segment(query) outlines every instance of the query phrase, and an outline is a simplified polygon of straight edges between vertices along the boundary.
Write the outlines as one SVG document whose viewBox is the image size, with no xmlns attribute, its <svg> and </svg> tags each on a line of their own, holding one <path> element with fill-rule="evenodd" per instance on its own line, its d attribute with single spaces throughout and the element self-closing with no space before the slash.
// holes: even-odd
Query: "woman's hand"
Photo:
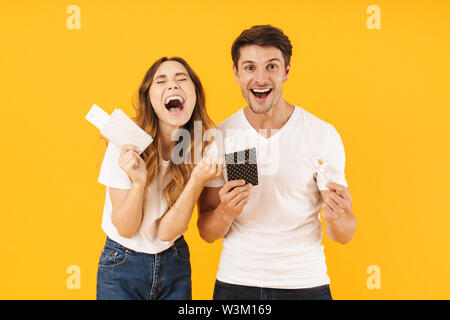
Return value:
<svg viewBox="0 0 450 320">
<path fill-rule="evenodd" d="M 131 181 L 133 185 L 145 185 L 147 177 L 147 169 L 144 161 L 139 154 L 139 150 L 136 146 L 127 144 L 122 146 L 121 153 L 118 162 L 120 168 L 126 172 Z"/>
<path fill-rule="evenodd" d="M 202 158 L 201 163 L 197 164 L 192 173 L 190 177 L 202 184 L 206 183 L 209 180 L 218 177 L 222 175 L 223 165 L 219 158 L 211 157 Z"/>
</svg>

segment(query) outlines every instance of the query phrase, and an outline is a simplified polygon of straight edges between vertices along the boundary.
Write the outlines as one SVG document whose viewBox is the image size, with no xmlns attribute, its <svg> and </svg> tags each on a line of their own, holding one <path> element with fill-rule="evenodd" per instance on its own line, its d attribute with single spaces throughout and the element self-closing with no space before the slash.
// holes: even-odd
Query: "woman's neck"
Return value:
<svg viewBox="0 0 450 320">
<path fill-rule="evenodd" d="M 159 133 L 162 151 L 162 158 L 167 161 L 170 160 L 170 156 L 171 150 L 175 142 L 171 140 L 172 134 L 174 131 L 178 129 L 178 127 L 174 127 L 160 121 L 159 124 Z"/>
</svg>

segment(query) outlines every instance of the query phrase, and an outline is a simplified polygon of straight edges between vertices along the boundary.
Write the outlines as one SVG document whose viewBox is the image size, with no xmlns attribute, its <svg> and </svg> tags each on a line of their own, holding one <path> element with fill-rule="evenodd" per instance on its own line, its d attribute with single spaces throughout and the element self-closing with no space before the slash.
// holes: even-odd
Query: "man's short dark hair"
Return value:
<svg viewBox="0 0 450 320">
<path fill-rule="evenodd" d="M 257 25 L 243 31 L 237 39 L 234 42 L 231 49 L 232 59 L 235 67 L 238 69 L 238 61 L 240 57 L 240 48 L 249 45 L 257 45 L 265 47 L 276 47 L 281 51 L 285 62 L 285 67 L 289 66 L 292 53 L 292 46 L 289 38 L 285 35 L 281 29 L 268 25 Z"/>
</svg>

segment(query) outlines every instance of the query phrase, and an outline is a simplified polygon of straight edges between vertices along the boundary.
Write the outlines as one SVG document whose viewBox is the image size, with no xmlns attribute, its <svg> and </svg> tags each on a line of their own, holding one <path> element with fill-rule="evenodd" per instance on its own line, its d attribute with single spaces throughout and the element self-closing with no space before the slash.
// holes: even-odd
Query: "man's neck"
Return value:
<svg viewBox="0 0 450 320">
<path fill-rule="evenodd" d="M 266 137 L 269 137 L 284 126 L 291 116 L 296 106 L 290 104 L 284 100 L 278 104 L 269 111 L 263 114 L 258 114 L 253 112 L 250 107 L 244 108 L 244 114 L 247 120 L 253 128 L 254 127 L 257 131 L 264 130 L 266 133 Z"/>
</svg>

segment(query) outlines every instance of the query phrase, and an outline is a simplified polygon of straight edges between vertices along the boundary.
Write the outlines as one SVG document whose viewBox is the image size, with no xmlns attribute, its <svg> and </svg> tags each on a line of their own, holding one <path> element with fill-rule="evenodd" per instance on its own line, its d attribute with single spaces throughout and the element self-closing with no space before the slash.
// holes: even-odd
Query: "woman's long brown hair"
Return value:
<svg viewBox="0 0 450 320">
<path fill-rule="evenodd" d="M 189 121 L 182 127 L 189 131 L 191 139 L 190 143 L 186 149 L 191 161 L 184 161 L 179 164 L 174 164 L 171 160 L 165 175 L 170 175 L 170 182 L 163 188 L 163 199 L 166 204 L 166 212 L 171 208 L 185 187 L 195 166 L 193 163 L 194 148 L 200 148 L 200 145 L 194 145 L 194 121 L 201 121 L 202 129 L 202 137 L 205 131 L 215 127 L 214 123 L 207 114 L 205 104 L 205 96 L 203 88 L 199 78 L 185 60 L 179 57 L 171 57 L 173 58 L 162 57 L 151 66 L 146 73 L 138 91 L 138 96 L 137 103 L 133 103 L 136 114 L 133 120 L 144 130 L 152 136 L 154 140 L 146 150 L 141 155 L 145 162 L 147 169 L 147 175 L 146 188 L 160 175 L 160 170 L 162 150 L 158 127 L 158 118 L 150 101 L 149 92 L 155 74 L 161 64 L 167 61 L 176 61 L 182 64 L 186 69 L 195 86 L 196 102 L 193 112 Z M 205 150 L 205 147 L 211 142 L 204 142 L 202 138 L 201 141 L 201 150 Z"/>
</svg>

